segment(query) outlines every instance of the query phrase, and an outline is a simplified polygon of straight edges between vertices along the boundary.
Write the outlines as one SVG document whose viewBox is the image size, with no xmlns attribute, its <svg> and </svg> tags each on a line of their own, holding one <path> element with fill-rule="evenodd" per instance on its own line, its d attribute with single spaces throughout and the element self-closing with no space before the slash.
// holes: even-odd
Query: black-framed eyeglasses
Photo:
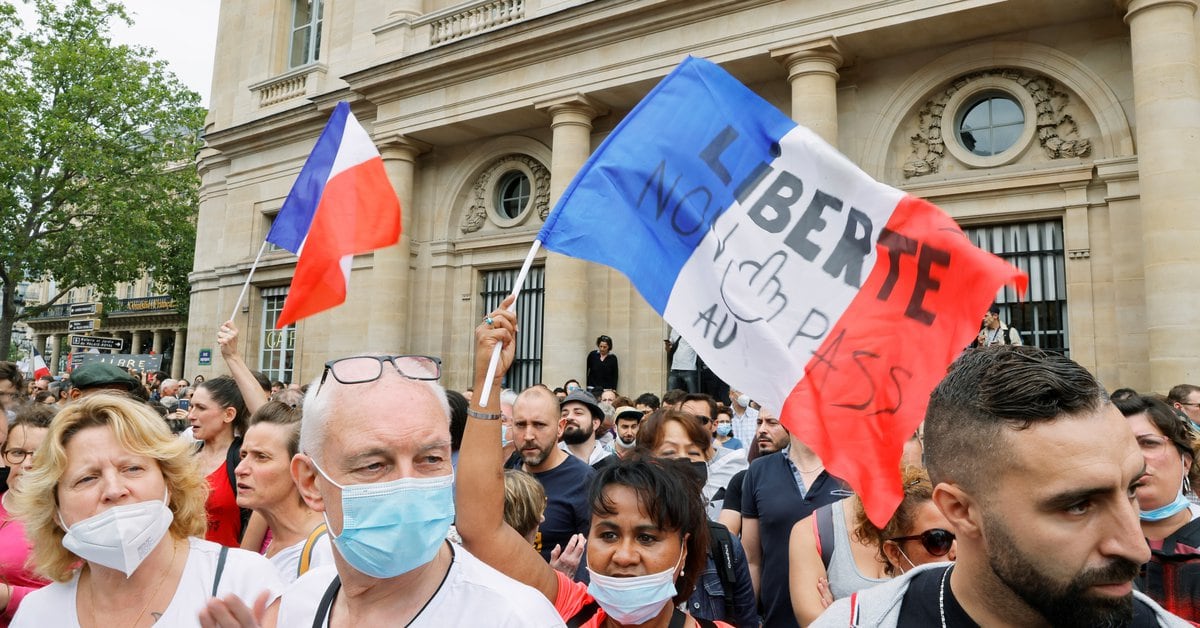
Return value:
<svg viewBox="0 0 1200 628">
<path fill-rule="evenodd" d="M 951 532 L 938 528 L 927 530 L 918 535 L 912 535 L 888 539 L 898 543 L 904 541 L 919 540 L 926 551 L 933 556 L 944 556 L 949 552 L 955 540 L 955 535 Z"/>
<path fill-rule="evenodd" d="M 27 457 L 31 457 L 34 456 L 35 452 L 30 450 L 14 449 L 5 449 L 3 452 L 3 456 L 6 462 L 11 465 L 19 465 L 23 463 Z"/>
<path fill-rule="evenodd" d="M 325 362 L 325 368 L 318 386 L 318 393 L 329 375 L 341 384 L 348 385 L 367 383 L 378 380 L 382 376 L 384 363 L 391 364 L 401 376 L 409 379 L 427 381 L 437 381 L 441 376 L 441 360 L 435 357 L 416 355 L 371 355 L 367 356 L 354 356 Z"/>
</svg>

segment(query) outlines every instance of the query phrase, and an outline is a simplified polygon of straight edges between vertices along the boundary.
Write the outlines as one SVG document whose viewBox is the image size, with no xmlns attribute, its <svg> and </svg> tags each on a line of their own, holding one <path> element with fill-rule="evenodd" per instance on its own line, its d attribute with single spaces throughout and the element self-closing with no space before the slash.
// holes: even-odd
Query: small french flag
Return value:
<svg viewBox="0 0 1200 628">
<path fill-rule="evenodd" d="M 367 133 L 358 123 L 346 102 L 339 102 L 275 220 L 266 240 L 298 255 L 299 259 L 289 293 L 277 323 L 277 328 L 282 328 L 300 319 L 339 305 L 345 301 L 353 256 L 395 244 L 399 238 L 401 227 L 401 207 L 395 192 L 387 177 L 380 154 Z"/>
<path fill-rule="evenodd" d="M 50 370 L 39 351 L 35 348 L 33 351 L 32 368 L 34 379 L 39 378 L 46 375 L 50 375 Z"/>
</svg>

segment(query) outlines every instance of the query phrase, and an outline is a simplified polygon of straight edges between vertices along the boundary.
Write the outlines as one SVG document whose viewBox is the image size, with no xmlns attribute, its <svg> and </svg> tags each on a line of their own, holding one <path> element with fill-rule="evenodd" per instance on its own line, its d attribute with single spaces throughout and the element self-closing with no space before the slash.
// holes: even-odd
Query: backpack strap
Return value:
<svg viewBox="0 0 1200 628">
<path fill-rule="evenodd" d="M 734 563 L 732 544 L 733 540 L 728 528 L 718 522 L 708 521 L 709 533 L 709 551 L 716 567 L 718 576 L 722 586 L 724 600 L 727 614 L 731 617 L 735 615 L 734 593 L 737 579 Z"/>
<path fill-rule="evenodd" d="M 599 603 L 594 600 L 583 606 L 576 613 L 566 620 L 565 624 L 569 628 L 580 628 L 594 617 L 600 609 Z M 320 628 L 315 626 L 313 628 Z"/>
<path fill-rule="evenodd" d="M 317 541 L 323 536 L 328 535 L 328 528 L 326 523 L 323 522 L 311 532 L 306 541 L 302 551 L 297 571 L 297 577 L 304 574 L 310 569 L 312 556 Z"/>
<path fill-rule="evenodd" d="M 818 551 L 827 571 L 829 567 L 836 542 L 834 533 L 833 512 L 832 504 L 820 507 L 816 510 L 813 517 L 814 535 Z"/>
<path fill-rule="evenodd" d="M 221 546 L 211 593 L 211 597 L 217 597 L 217 593 L 218 589 L 226 563 L 229 547 L 225 546 Z"/>
<path fill-rule="evenodd" d="M 331 606 L 340 588 L 340 577 L 335 575 L 334 579 L 327 588 L 320 601 L 312 624 L 313 628 L 320 628 L 324 625 L 328 625 L 328 617 Z"/>
</svg>

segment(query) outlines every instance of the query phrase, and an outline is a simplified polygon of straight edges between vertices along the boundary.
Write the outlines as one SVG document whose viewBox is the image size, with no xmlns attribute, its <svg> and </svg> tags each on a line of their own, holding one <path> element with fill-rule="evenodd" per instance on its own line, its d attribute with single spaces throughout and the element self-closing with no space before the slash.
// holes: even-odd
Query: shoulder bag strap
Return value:
<svg viewBox="0 0 1200 628">
<path fill-rule="evenodd" d="M 565 622 L 567 628 L 579 628 L 585 624 L 594 617 L 600 608 L 597 602 L 595 600 L 585 605 Z"/>
<path fill-rule="evenodd" d="M 307 539 L 303 548 L 297 572 L 297 576 L 303 575 L 310 569 L 312 555 L 316 543 L 320 538 L 328 533 L 328 528 L 326 523 L 322 522 L 310 534 Z"/>
<path fill-rule="evenodd" d="M 826 570 L 829 568 L 836 541 L 834 533 L 833 512 L 832 504 L 817 509 L 814 514 L 814 524 L 817 547 Z"/>
<path fill-rule="evenodd" d="M 317 609 L 312 626 L 314 628 L 322 628 L 323 625 L 327 625 L 327 620 L 331 606 L 340 588 L 340 577 L 335 575 L 333 580 L 325 591 Z"/>
<path fill-rule="evenodd" d="M 221 546 L 217 565 L 212 588 L 211 597 L 217 597 L 217 593 L 218 589 L 226 563 L 229 547 L 225 546 Z"/>
</svg>

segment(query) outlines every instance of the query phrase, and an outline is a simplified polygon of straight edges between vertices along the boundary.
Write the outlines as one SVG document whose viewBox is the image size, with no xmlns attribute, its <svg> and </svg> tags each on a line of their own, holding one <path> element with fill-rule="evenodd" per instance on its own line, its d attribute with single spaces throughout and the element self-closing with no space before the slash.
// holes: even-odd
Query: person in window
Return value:
<svg viewBox="0 0 1200 628">
<path fill-rule="evenodd" d="M 613 345 L 612 338 L 606 335 L 600 335 L 596 341 L 597 349 L 589 353 L 586 362 L 586 382 L 588 388 L 610 389 L 618 390 L 619 368 L 617 356 L 611 352 Z"/>
<path fill-rule="evenodd" d="M 976 340 L 971 347 L 983 347 L 997 345 L 1024 345 L 1020 334 L 1016 329 L 1009 326 L 999 319 L 1000 310 L 998 306 L 994 305 L 984 314 L 982 327 Z"/>
</svg>

